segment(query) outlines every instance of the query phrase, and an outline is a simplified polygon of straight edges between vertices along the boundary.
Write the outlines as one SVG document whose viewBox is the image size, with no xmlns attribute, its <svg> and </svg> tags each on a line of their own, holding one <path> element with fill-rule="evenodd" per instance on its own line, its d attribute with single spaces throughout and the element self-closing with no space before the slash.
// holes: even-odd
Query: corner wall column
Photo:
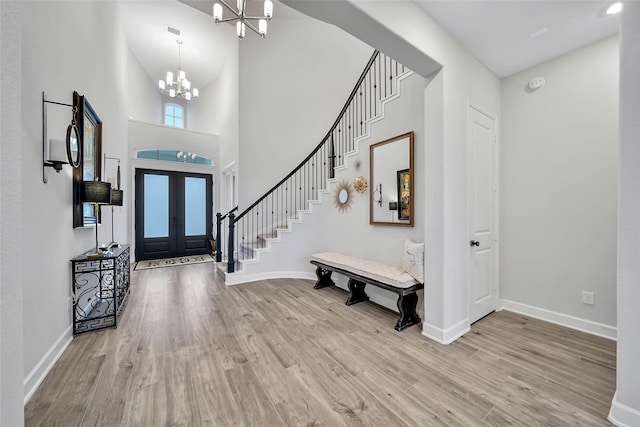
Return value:
<svg viewBox="0 0 640 427">
<path fill-rule="evenodd" d="M 617 426 L 640 426 L 640 371 L 637 364 L 640 359 L 640 316 L 637 305 L 640 300 L 640 213 L 640 123 L 637 119 L 640 115 L 640 51 L 637 46 L 640 39 L 640 3 L 633 1 L 627 1 L 621 14 L 620 63 L 620 133 L 619 137 L 620 151 L 618 232 L 618 276 L 617 299 L 617 386 L 608 419 Z"/>
</svg>

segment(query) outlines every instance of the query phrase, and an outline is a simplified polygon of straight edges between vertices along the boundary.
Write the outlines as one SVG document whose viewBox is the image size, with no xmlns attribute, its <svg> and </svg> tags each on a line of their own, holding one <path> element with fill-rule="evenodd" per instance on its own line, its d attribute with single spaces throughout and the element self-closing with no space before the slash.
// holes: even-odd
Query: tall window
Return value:
<svg viewBox="0 0 640 427">
<path fill-rule="evenodd" d="M 183 107 L 177 104 L 167 103 L 165 105 L 164 124 L 168 126 L 180 128 L 184 128 L 184 112 Z"/>
</svg>

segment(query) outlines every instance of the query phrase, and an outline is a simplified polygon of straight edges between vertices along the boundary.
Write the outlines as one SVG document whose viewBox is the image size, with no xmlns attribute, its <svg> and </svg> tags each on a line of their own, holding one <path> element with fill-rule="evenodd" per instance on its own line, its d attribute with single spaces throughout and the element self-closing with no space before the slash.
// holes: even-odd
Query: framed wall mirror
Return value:
<svg viewBox="0 0 640 427">
<path fill-rule="evenodd" d="M 95 212 L 95 205 L 90 203 L 81 203 L 80 198 L 80 190 L 82 181 L 88 181 L 99 180 L 101 176 L 102 142 L 102 122 L 86 98 L 74 91 L 73 98 L 73 104 L 77 112 L 77 119 L 80 136 L 81 152 L 80 164 L 78 168 L 74 169 L 73 180 L 73 228 L 93 225 L 100 222 L 100 212 Z"/>
<path fill-rule="evenodd" d="M 388 139 L 370 146 L 370 224 L 412 227 L 414 222 L 414 135 L 412 131 L 407 133 Z"/>
</svg>

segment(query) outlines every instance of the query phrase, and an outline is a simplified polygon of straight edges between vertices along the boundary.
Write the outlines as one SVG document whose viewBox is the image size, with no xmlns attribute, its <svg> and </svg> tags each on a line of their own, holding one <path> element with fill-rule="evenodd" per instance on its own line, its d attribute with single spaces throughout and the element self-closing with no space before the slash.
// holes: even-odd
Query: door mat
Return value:
<svg viewBox="0 0 640 427">
<path fill-rule="evenodd" d="M 138 261 L 133 270 L 142 270 L 156 268 L 169 267 L 192 264 L 214 262 L 215 258 L 208 254 L 200 255 L 178 257 L 161 259 Z"/>
</svg>

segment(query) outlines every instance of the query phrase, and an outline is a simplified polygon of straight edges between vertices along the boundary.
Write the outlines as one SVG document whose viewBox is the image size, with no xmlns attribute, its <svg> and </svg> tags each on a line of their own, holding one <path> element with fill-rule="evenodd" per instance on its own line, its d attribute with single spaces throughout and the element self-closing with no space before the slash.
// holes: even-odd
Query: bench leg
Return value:
<svg viewBox="0 0 640 427">
<path fill-rule="evenodd" d="M 323 269 L 321 267 L 317 267 L 316 272 L 315 272 L 318 279 L 315 285 L 314 284 L 314 289 L 318 289 L 327 287 L 334 286 L 334 282 L 331 278 L 332 271 Z"/>
<path fill-rule="evenodd" d="M 346 302 L 348 306 L 361 302 L 369 301 L 369 298 L 365 292 L 366 283 L 358 281 L 354 279 L 349 279 L 348 285 L 350 292 Z"/>
<path fill-rule="evenodd" d="M 416 310 L 418 299 L 417 293 L 413 293 L 406 295 L 400 295 L 398 298 L 397 305 L 400 315 L 397 323 L 394 330 L 401 331 L 421 322 Z"/>
</svg>

